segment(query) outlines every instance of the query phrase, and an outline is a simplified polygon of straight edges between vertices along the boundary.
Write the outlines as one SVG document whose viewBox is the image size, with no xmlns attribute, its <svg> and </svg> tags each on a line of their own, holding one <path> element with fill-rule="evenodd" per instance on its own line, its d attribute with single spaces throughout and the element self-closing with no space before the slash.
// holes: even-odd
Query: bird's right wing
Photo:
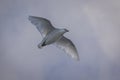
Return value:
<svg viewBox="0 0 120 80">
<path fill-rule="evenodd" d="M 75 46 L 72 42 L 72 41 L 63 36 L 62 38 L 61 38 L 57 41 L 55 43 L 56 46 L 64 51 L 73 58 L 77 60 L 79 60 L 79 56 L 77 52 L 77 50 Z"/>
<path fill-rule="evenodd" d="M 29 18 L 28 19 L 32 22 L 30 23 L 34 24 L 43 37 L 44 37 L 51 31 L 55 29 L 52 25 L 50 21 L 46 19 L 41 17 L 29 16 Z"/>
</svg>

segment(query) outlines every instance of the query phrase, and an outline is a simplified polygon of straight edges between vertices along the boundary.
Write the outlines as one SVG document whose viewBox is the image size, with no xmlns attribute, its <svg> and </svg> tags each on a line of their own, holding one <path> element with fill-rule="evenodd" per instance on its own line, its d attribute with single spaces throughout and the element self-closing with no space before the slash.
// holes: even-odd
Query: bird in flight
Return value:
<svg viewBox="0 0 120 80">
<path fill-rule="evenodd" d="M 48 19 L 40 17 L 33 16 L 29 16 L 28 18 L 31 23 L 35 25 L 38 30 L 41 34 L 43 38 L 43 41 L 42 39 L 41 43 L 38 44 L 38 48 L 42 48 L 43 47 L 51 44 L 55 44 L 56 46 L 64 51 L 70 56 L 74 59 L 77 60 L 79 60 L 79 56 L 77 50 L 75 46 L 70 39 L 67 38 L 63 36 L 65 34 L 63 33 L 70 32 L 66 29 L 59 29 L 54 27 Z"/>
</svg>

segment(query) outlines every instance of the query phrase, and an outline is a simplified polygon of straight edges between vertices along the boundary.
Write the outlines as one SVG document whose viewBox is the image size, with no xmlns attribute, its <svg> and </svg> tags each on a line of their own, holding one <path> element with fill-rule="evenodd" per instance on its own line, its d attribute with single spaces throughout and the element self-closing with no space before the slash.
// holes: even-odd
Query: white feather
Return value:
<svg viewBox="0 0 120 80">
<path fill-rule="evenodd" d="M 42 43 L 44 43 L 44 41 L 46 41 L 46 45 L 48 45 L 54 43 L 55 43 L 57 47 L 63 50 L 69 55 L 73 58 L 77 60 L 79 60 L 79 56 L 77 52 L 77 50 L 75 46 L 72 42 L 72 41 L 63 36 L 64 33 L 60 32 L 63 30 L 59 29 L 55 29 L 52 25 L 50 21 L 46 19 L 41 17 L 29 16 L 29 20 L 30 20 L 32 24 L 34 24 L 43 37 L 43 40 L 41 40 L 43 41 L 37 46 L 41 48 Z M 59 32 L 56 32 L 57 31 Z"/>
</svg>

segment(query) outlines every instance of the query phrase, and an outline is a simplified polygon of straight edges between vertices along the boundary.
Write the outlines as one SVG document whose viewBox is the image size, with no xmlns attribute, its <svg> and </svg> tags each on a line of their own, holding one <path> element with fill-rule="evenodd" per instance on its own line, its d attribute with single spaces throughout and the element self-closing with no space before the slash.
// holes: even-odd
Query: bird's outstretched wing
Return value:
<svg viewBox="0 0 120 80">
<path fill-rule="evenodd" d="M 55 29 L 52 25 L 50 21 L 46 19 L 41 17 L 29 16 L 29 18 L 28 18 L 31 22 L 31 23 L 35 25 L 39 32 L 41 33 L 42 37 L 45 37 L 51 30 Z"/>
<path fill-rule="evenodd" d="M 72 42 L 72 41 L 63 36 L 63 37 L 59 39 L 59 40 L 55 42 L 55 45 L 59 48 L 63 50 L 69 55 L 73 58 L 77 60 L 79 60 L 79 56 L 77 52 L 77 50 L 75 46 Z"/>
</svg>

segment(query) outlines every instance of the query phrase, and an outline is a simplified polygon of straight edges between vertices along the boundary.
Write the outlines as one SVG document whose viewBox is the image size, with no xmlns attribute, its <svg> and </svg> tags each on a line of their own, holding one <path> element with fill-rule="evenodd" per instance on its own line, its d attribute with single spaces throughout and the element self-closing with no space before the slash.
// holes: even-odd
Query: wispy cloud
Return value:
<svg viewBox="0 0 120 80">
<path fill-rule="evenodd" d="M 94 0 L 88 1 L 84 0 L 74 0 L 76 1 L 68 0 L 58 0 L 60 1 L 52 0 L 5 0 L 1 0 L 0 3 L 0 60 L 0 80 L 51 80 L 55 79 L 66 80 L 74 80 L 72 79 L 79 80 L 81 79 L 86 80 L 119 80 L 120 71 L 120 62 L 119 64 L 120 56 L 120 35 L 119 37 L 120 31 L 120 22 L 119 24 L 120 18 L 120 8 L 118 0 L 102 0 L 98 1 Z M 77 48 L 80 55 L 80 61 L 76 62 L 69 57 L 62 51 L 51 45 L 42 49 L 37 48 L 38 43 L 43 39 L 35 27 L 27 19 L 29 15 L 39 16 L 44 17 L 50 19 L 54 26 L 61 28 L 66 28 L 71 31 L 65 34 L 65 36 L 71 39 L 75 44 Z"/>
</svg>

